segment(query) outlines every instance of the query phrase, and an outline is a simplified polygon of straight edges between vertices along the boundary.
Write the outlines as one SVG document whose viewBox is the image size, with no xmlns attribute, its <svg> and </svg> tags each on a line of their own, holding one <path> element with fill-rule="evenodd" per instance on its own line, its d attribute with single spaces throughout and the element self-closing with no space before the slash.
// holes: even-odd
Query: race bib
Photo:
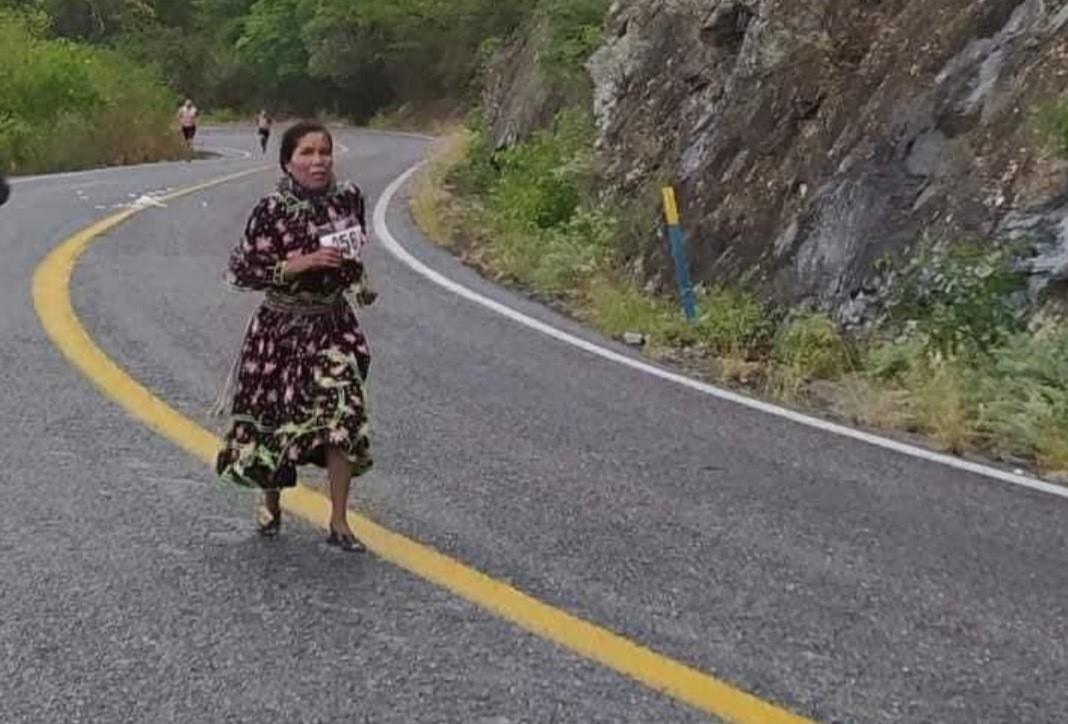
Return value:
<svg viewBox="0 0 1068 724">
<path fill-rule="evenodd" d="M 321 247 L 338 249 L 344 258 L 358 261 L 365 242 L 361 227 L 357 225 L 352 227 L 320 236 L 319 241 Z"/>
</svg>

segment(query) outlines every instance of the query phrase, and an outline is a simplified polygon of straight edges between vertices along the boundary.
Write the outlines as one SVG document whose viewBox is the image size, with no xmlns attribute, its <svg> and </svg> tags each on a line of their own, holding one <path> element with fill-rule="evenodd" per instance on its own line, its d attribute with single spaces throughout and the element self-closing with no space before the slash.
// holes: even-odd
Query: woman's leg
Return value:
<svg viewBox="0 0 1068 724">
<path fill-rule="evenodd" d="M 352 471 L 352 465 L 343 451 L 337 448 L 332 447 L 327 449 L 326 456 L 327 468 L 330 485 L 330 494 L 332 506 L 330 525 L 332 530 L 339 534 L 353 536 L 347 520 L 348 498 L 351 485 Z"/>
<path fill-rule="evenodd" d="M 262 536 L 269 537 L 277 536 L 280 532 L 281 524 L 280 490 L 269 490 L 264 490 L 264 506 L 267 513 L 267 517 L 258 514 L 258 531 Z"/>
<path fill-rule="evenodd" d="M 280 503 L 281 490 L 264 490 L 264 501 L 266 509 L 271 515 L 276 517 L 281 512 Z"/>
</svg>

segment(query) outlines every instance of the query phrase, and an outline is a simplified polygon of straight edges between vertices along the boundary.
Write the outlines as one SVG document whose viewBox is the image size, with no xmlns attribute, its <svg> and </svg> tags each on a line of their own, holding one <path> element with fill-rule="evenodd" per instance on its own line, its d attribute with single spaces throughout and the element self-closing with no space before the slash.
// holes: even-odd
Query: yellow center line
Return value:
<svg viewBox="0 0 1068 724">
<path fill-rule="evenodd" d="M 762 700 L 708 674 L 671 659 L 608 630 L 549 605 L 429 547 L 391 531 L 350 510 L 349 522 L 376 555 L 477 605 L 529 631 L 708 714 L 738 723 L 795 724 L 808 720 Z M 195 457 L 211 465 L 222 443 L 214 434 L 178 412 L 129 375 L 97 346 L 75 314 L 70 297 L 70 281 L 79 256 L 100 236 L 145 209 L 131 208 L 103 219 L 68 238 L 48 255 L 35 271 L 32 286 L 34 304 L 46 333 L 71 363 L 127 413 Z M 330 505 L 327 497 L 302 485 L 284 494 L 284 508 L 320 527 L 327 526 Z M 259 167 L 191 186 L 161 197 L 161 201 L 172 200 L 262 171 L 269 167 Z"/>
</svg>

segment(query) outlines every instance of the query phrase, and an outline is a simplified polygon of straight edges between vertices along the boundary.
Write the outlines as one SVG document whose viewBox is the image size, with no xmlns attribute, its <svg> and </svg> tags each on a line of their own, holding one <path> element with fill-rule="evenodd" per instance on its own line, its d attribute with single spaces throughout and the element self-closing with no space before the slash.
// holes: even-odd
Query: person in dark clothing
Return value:
<svg viewBox="0 0 1068 724">
<path fill-rule="evenodd" d="M 327 468 L 330 480 L 332 509 L 328 542 L 353 553 L 366 550 L 347 523 L 347 500 L 351 479 L 372 467 L 365 383 L 371 358 L 368 343 L 353 307 L 373 302 L 360 252 L 367 240 L 364 195 L 353 183 L 334 179 L 333 142 L 325 126 L 304 121 L 290 128 L 281 139 L 280 162 L 283 173 L 277 189 L 257 203 L 229 260 L 228 279 L 238 289 L 266 292 L 264 301 L 250 320 L 242 347 L 221 400 L 233 420 L 217 462 L 217 473 L 229 483 L 264 491 L 267 519 L 259 529 L 265 535 L 277 535 L 281 518 L 280 493 L 296 484 L 296 468 L 309 464 Z"/>
<path fill-rule="evenodd" d="M 271 131 L 272 119 L 265 109 L 261 109 L 257 117 L 257 130 L 262 152 L 266 153 L 269 139 Z"/>
</svg>

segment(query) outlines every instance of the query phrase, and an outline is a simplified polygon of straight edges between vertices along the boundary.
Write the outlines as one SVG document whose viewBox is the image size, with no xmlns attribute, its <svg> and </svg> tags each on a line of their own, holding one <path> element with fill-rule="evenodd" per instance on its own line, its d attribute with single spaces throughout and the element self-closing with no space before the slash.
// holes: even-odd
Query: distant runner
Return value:
<svg viewBox="0 0 1068 724">
<path fill-rule="evenodd" d="M 261 109 L 257 117 L 257 132 L 259 137 L 262 153 L 266 153 L 269 138 L 271 130 L 272 119 L 265 109 Z"/>
<path fill-rule="evenodd" d="M 3 205 L 8 200 L 10 193 L 10 188 L 8 183 L 4 176 L 0 173 L 0 205 Z"/>
<path fill-rule="evenodd" d="M 190 159 L 192 156 L 193 141 L 196 134 L 197 124 L 199 116 L 199 111 L 193 103 L 188 97 L 179 110 L 177 116 L 182 135 L 186 143 Z"/>
</svg>

